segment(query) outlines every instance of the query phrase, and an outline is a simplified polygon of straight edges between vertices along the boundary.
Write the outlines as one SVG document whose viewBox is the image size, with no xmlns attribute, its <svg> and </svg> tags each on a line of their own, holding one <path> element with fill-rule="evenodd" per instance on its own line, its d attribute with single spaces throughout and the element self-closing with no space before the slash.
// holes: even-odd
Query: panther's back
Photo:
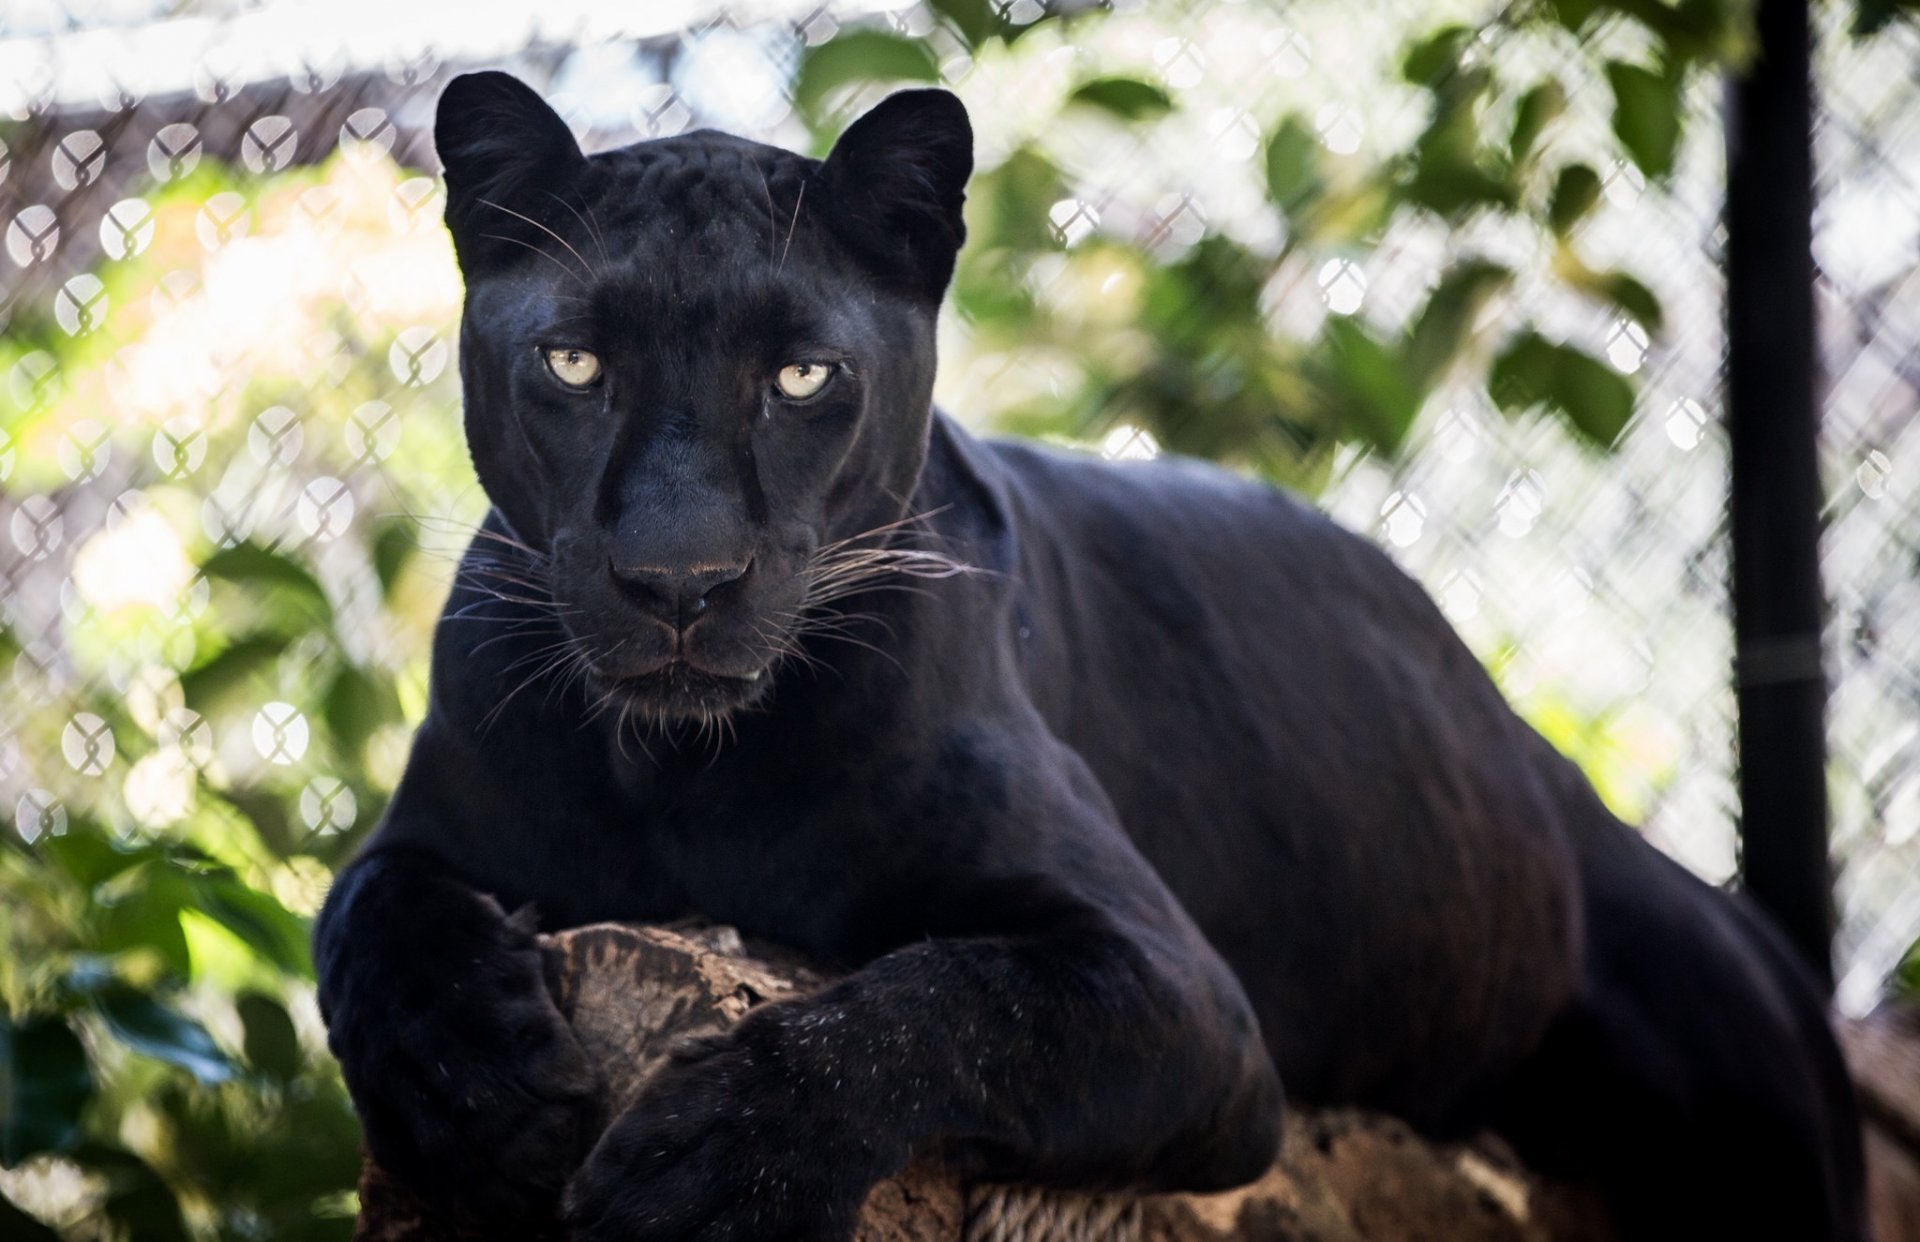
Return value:
<svg viewBox="0 0 1920 1242">
<path fill-rule="evenodd" d="M 1213 467 L 1179 460 L 1118 464 L 1011 443 L 993 443 L 1020 542 L 1021 617 L 1033 695 L 1052 727 L 1090 763 L 1131 835 L 1246 982 L 1287 1081 L 1302 1098 L 1362 1099 L 1418 1116 L 1444 1114 L 1485 1068 L 1517 1056 L 1541 1024 L 1573 986 L 1581 929 L 1565 812 L 1539 778 L 1520 722 L 1423 591 L 1376 548 L 1291 497 Z M 1433 1065 L 1460 1067 L 1436 1083 Z"/>
</svg>

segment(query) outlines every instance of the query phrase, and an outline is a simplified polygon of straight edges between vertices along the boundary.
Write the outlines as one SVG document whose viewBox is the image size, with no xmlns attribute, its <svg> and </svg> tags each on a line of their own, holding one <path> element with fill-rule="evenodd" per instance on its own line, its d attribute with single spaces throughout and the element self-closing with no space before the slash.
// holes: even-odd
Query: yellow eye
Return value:
<svg viewBox="0 0 1920 1242">
<path fill-rule="evenodd" d="M 545 351 L 545 361 L 550 371 L 563 383 L 571 387 L 582 388 L 590 386 L 601 374 L 601 364 L 596 354 L 577 348 L 553 348 Z"/>
<path fill-rule="evenodd" d="M 831 364 L 804 362 L 787 364 L 777 373 L 775 384 L 780 393 L 789 399 L 802 400 L 813 396 L 821 391 L 831 377 L 833 370 Z"/>
</svg>

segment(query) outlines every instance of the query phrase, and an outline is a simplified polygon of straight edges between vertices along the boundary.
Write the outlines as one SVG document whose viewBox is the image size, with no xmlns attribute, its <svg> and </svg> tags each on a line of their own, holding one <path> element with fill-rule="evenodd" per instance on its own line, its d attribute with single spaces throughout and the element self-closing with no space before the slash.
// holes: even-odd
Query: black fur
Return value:
<svg viewBox="0 0 1920 1242">
<path fill-rule="evenodd" d="M 958 247 L 970 138 L 960 105 L 939 91 L 896 95 L 855 125 L 825 163 L 708 132 L 582 157 L 562 124 L 520 83 L 488 73 L 449 86 L 438 120 L 451 226 L 469 285 L 461 355 L 471 450 L 495 510 L 471 548 L 435 643 L 431 709 L 386 820 L 332 892 L 317 933 L 323 1012 L 377 1157 L 460 1211 L 503 1226 L 561 1195 L 580 1238 L 843 1239 L 867 1185 L 926 1147 L 989 1176 L 1160 1188 L 1224 1188 L 1260 1172 L 1277 1145 L 1281 1081 L 1298 1100 L 1376 1105 L 1438 1133 L 1494 1122 L 1544 1164 L 1603 1178 L 1634 1237 L 1862 1237 L 1856 1119 L 1818 996 L 1761 918 L 1677 869 L 1608 813 L 1576 770 L 1517 719 L 1431 603 L 1381 552 L 1280 493 L 1188 461 L 1111 466 L 1015 443 L 980 443 L 930 408 L 935 314 Z M 544 927 L 703 915 L 842 963 L 851 973 L 822 994 L 757 1010 L 730 1036 L 686 1057 L 601 1134 L 584 1060 L 548 1001 L 529 945 L 528 902 Z M 569 389 L 541 360 L 549 348 L 590 349 L 603 365 L 594 385 Z M 784 400 L 772 377 L 795 360 L 833 368 L 819 396 Z"/>
</svg>

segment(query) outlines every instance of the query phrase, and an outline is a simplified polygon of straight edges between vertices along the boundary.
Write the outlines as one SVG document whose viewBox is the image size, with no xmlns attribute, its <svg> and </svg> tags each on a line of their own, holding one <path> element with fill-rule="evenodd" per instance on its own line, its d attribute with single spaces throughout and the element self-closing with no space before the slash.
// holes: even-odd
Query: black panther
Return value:
<svg viewBox="0 0 1920 1242">
<path fill-rule="evenodd" d="M 1428 597 L 1379 550 L 1282 493 L 1192 461 L 1110 464 L 1024 444 L 979 441 L 931 406 L 936 315 L 961 245 L 972 133 L 959 101 L 937 89 L 896 93 L 855 122 L 823 161 L 707 131 L 584 156 L 562 120 L 517 79 L 483 72 L 450 83 L 436 116 L 449 226 L 468 287 L 459 352 L 471 453 L 491 504 L 435 637 L 429 711 L 386 817 L 333 889 L 316 929 L 321 1005 L 373 1154 L 400 1179 L 501 1231 L 560 1204 L 579 1239 L 845 1239 L 869 1184 L 925 1149 L 980 1177 L 1095 1187 L 1222 1189 L 1254 1178 L 1276 1153 L 1282 1101 L 1367 1104 L 1440 1135 L 1494 1125 L 1537 1164 L 1599 1183 L 1627 1238 L 1862 1238 L 1858 1122 L 1818 991 L 1758 912 L 1676 867 L 1610 814 L 1577 770 L 1516 717 Z M 532 937 L 539 928 L 693 915 L 800 948 L 849 972 L 821 993 L 769 1006 L 674 1063 L 625 1116 L 596 1116 L 592 1075 L 549 999 Z"/>
</svg>

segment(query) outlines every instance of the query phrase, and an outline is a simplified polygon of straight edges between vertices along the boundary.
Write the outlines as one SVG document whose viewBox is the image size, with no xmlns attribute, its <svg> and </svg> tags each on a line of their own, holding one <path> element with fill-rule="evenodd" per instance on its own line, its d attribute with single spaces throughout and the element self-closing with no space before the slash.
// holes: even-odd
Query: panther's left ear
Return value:
<svg viewBox="0 0 1920 1242">
<path fill-rule="evenodd" d="M 459 75 L 446 86 L 438 103 L 434 132 L 435 146 L 444 168 L 447 191 L 446 218 L 462 268 L 470 278 L 488 257 L 517 258 L 539 250 L 539 228 L 553 228 L 561 212 L 560 199 L 586 160 L 566 123 L 531 87 L 509 74 L 493 70 Z"/>
<path fill-rule="evenodd" d="M 894 93 L 854 122 L 837 141 L 821 170 L 832 195 L 831 222 L 842 240 L 873 264 L 882 275 L 937 303 L 952 276 L 955 258 L 966 236 L 961 211 L 973 162 L 971 127 L 964 106 L 954 94 L 936 88 Z"/>
</svg>

